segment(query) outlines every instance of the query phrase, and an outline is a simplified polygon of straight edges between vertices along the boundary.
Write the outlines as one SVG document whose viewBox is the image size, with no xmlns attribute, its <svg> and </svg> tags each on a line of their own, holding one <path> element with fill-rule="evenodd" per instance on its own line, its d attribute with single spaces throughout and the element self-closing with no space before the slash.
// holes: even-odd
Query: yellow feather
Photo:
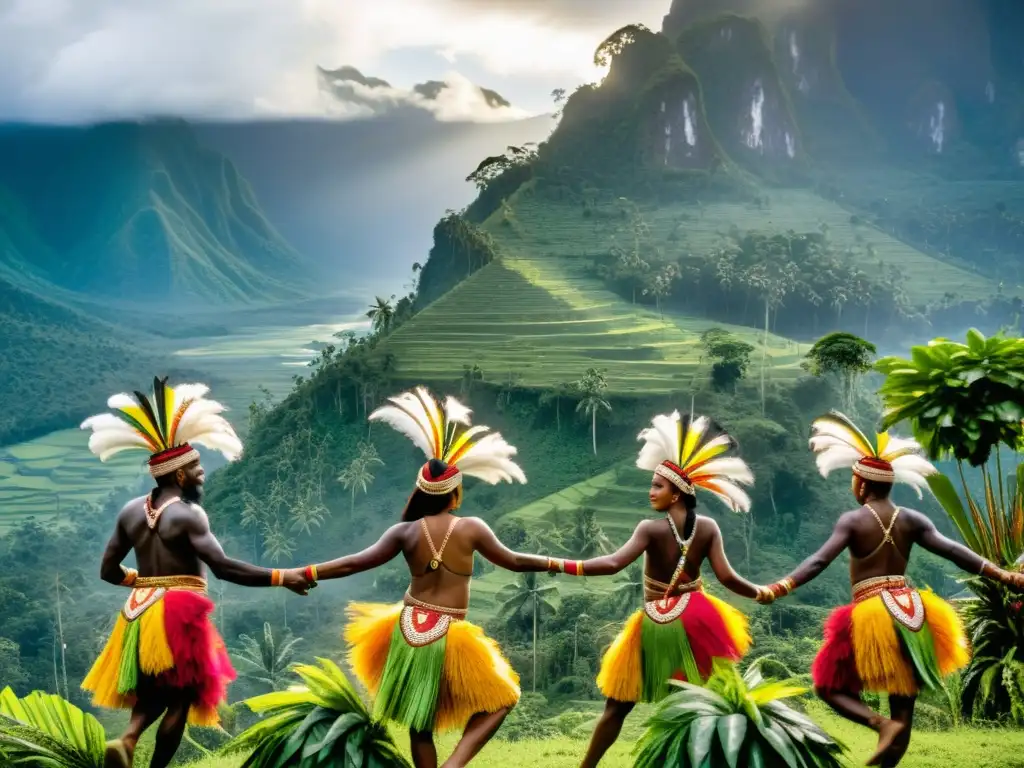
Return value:
<svg viewBox="0 0 1024 768">
<path fill-rule="evenodd" d="M 877 433 L 877 455 L 880 456 L 884 455 L 887 446 L 889 442 L 889 432 L 884 432 L 882 433 Z"/>
<path fill-rule="evenodd" d="M 416 389 L 416 393 L 423 405 L 433 433 L 433 441 L 435 457 L 442 460 L 444 427 L 444 416 L 439 406 L 432 396 L 426 389 L 420 387 Z"/>
<path fill-rule="evenodd" d="M 442 459 L 449 464 L 455 464 L 466 452 L 472 445 L 471 440 L 478 435 L 489 431 L 489 427 L 478 425 L 468 429 L 459 436 Z"/>
<path fill-rule="evenodd" d="M 695 420 L 691 420 L 686 433 L 680 458 L 680 466 L 685 469 L 687 463 L 689 463 L 689 458 L 696 448 L 701 437 L 701 433 L 694 429 Z"/>
<path fill-rule="evenodd" d="M 135 420 L 145 429 L 145 436 L 157 446 L 162 446 L 163 440 L 158 430 L 151 420 L 142 408 L 138 406 L 125 406 L 118 409 Z"/>
<path fill-rule="evenodd" d="M 698 450 L 684 468 L 689 471 L 728 451 L 730 447 L 730 441 L 724 441 L 717 444 L 712 440 Z"/>
<path fill-rule="evenodd" d="M 162 427 L 163 434 L 166 435 L 168 447 L 174 446 L 173 437 L 171 433 L 171 426 L 175 417 L 175 408 L 176 396 L 173 388 L 169 385 L 164 385 L 164 396 L 165 402 L 164 407 L 164 411 L 166 423 Z"/>
</svg>

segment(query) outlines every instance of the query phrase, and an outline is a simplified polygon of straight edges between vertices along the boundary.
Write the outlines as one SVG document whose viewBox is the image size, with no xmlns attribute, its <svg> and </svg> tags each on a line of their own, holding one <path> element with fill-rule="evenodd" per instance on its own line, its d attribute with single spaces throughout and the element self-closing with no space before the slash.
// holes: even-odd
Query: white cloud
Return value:
<svg viewBox="0 0 1024 768">
<path fill-rule="evenodd" d="M 480 88 L 456 71 L 451 71 L 442 78 L 447 85 L 434 99 L 428 99 L 410 89 L 391 87 L 369 87 L 352 81 L 334 80 L 332 84 L 340 98 L 332 101 L 327 109 L 332 110 L 336 107 L 342 110 L 341 114 L 364 115 L 384 114 L 405 107 L 417 107 L 433 113 L 438 120 L 445 122 L 469 121 L 474 122 L 501 122 L 531 117 L 530 112 L 514 107 L 494 107 L 488 104 Z"/>
<path fill-rule="evenodd" d="M 626 0 L 586 3 L 564 0 L 548 7 L 538 2 L 449 0 L 9 0 L 0 0 L 0 119 L 71 121 L 164 114 L 217 117 L 324 114 L 325 104 L 316 79 L 316 66 L 356 65 L 371 75 L 384 54 L 404 48 L 432 49 L 455 63 L 472 56 L 495 75 L 529 78 L 554 75 L 576 83 L 595 79 L 590 57 L 597 42 L 616 25 L 639 20 L 657 28 L 668 0 Z M 440 114 L 476 114 L 472 91 L 456 78 L 433 109 Z M 342 116 L 359 116 L 366 108 L 349 105 Z M 564 13 L 583 4 L 592 10 L 586 15 Z"/>
</svg>

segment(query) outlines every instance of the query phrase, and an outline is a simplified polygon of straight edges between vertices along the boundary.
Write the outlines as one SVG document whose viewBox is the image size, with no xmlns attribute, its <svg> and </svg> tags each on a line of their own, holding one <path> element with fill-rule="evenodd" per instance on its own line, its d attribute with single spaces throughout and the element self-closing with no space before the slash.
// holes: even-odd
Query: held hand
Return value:
<svg viewBox="0 0 1024 768">
<path fill-rule="evenodd" d="M 1002 571 L 1000 581 L 1007 587 L 1020 591 L 1024 591 L 1024 573 L 1017 571 Z"/>
<path fill-rule="evenodd" d="M 301 569 L 288 569 L 283 572 L 283 586 L 293 592 L 300 595 L 307 595 L 310 588 L 316 585 L 310 585 Z"/>
<path fill-rule="evenodd" d="M 756 585 L 757 593 L 755 600 L 760 604 L 765 605 L 773 603 L 776 598 L 775 592 L 769 587 L 760 585 Z"/>
</svg>

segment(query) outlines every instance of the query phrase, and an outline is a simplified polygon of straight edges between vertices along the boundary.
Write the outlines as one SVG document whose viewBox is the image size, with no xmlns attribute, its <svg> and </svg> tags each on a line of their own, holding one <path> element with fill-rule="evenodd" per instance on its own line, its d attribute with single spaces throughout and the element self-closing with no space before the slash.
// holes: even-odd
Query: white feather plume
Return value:
<svg viewBox="0 0 1024 768">
<path fill-rule="evenodd" d="M 210 390 L 205 384 L 182 384 L 175 387 L 167 387 L 165 379 L 155 379 L 153 397 L 130 395 L 122 392 L 108 397 L 107 406 L 113 411 L 91 417 L 82 422 L 81 428 L 93 430 L 89 442 L 89 449 L 103 461 L 120 452 L 131 449 L 143 449 L 152 453 L 193 442 L 220 451 L 229 461 L 238 458 L 242 451 L 242 444 L 228 421 L 221 414 L 227 409 L 221 403 L 203 398 Z"/>
<path fill-rule="evenodd" d="M 651 422 L 652 426 L 641 431 L 636 439 L 645 441 L 636 462 L 636 466 L 641 469 L 652 471 L 664 461 L 678 462 L 681 447 L 679 443 L 679 430 L 678 426 L 680 417 L 678 410 L 669 415 L 662 414 L 654 417 Z"/>
</svg>

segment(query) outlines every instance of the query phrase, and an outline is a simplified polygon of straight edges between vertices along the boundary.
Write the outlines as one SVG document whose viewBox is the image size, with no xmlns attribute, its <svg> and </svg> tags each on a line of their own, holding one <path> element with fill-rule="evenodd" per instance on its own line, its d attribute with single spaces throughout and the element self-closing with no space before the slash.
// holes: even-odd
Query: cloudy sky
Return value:
<svg viewBox="0 0 1024 768">
<path fill-rule="evenodd" d="M 444 119 L 473 118 L 482 112 L 472 83 L 495 89 L 516 107 L 506 117 L 550 111 L 550 92 L 600 78 L 591 63 L 592 51 L 607 34 L 625 23 L 642 22 L 658 30 L 671 0 L 0 0 L 0 120 L 79 121 L 160 114 L 193 117 L 234 118 L 275 115 L 360 114 L 360 109 L 327 105 L 318 87 L 315 66 L 331 69 L 347 64 L 394 84 L 398 96 L 415 83 L 430 79 L 456 82 L 440 106 Z"/>
</svg>

